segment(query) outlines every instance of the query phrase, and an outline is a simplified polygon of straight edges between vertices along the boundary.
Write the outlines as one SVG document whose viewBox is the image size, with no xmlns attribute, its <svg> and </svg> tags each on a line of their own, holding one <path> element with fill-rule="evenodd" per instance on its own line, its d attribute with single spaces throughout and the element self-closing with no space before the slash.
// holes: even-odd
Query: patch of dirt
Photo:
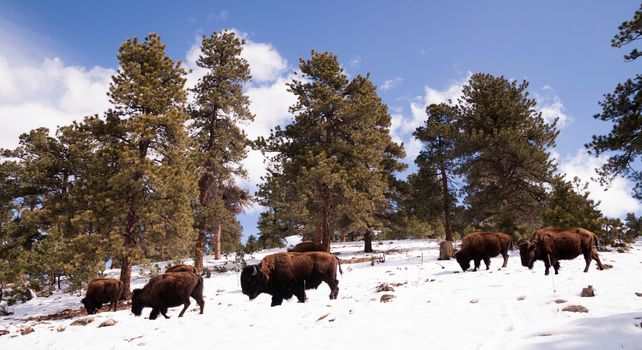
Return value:
<svg viewBox="0 0 642 350">
<path fill-rule="evenodd" d="M 385 294 L 381 296 L 380 301 L 380 302 L 385 303 L 392 301 L 393 298 L 395 298 L 395 296 L 391 294 Z"/>
<path fill-rule="evenodd" d="M 563 308 L 562 311 L 571 312 L 575 312 L 588 313 L 589 311 L 587 308 L 581 305 L 570 305 Z"/>
<path fill-rule="evenodd" d="M 22 320 L 25 321 L 37 321 L 39 322 L 51 320 L 62 320 L 74 318 L 81 316 L 87 316 L 86 310 L 82 306 L 77 309 L 66 309 L 52 314 L 30 317 Z M 130 300 L 125 302 L 119 302 L 117 310 L 125 310 L 131 308 L 131 304 Z M 102 307 L 98 312 L 99 313 L 110 312 L 108 303 Z"/>
<path fill-rule="evenodd" d="M 377 293 L 380 292 L 393 292 L 395 291 L 393 287 L 387 283 L 383 282 L 384 283 L 380 283 L 375 289 Z"/>
<path fill-rule="evenodd" d="M 568 301 L 564 299 L 558 299 L 554 301 L 556 304 L 560 304 L 565 303 Z"/>
</svg>

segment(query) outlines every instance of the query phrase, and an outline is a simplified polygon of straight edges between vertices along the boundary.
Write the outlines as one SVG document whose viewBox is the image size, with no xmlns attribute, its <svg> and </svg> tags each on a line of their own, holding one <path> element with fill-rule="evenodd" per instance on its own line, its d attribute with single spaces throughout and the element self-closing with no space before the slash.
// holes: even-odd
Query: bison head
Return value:
<svg viewBox="0 0 642 350">
<path fill-rule="evenodd" d="M 535 261 L 535 251 L 536 245 L 529 241 L 522 243 L 519 247 L 522 266 L 532 269 Z"/>
<path fill-rule="evenodd" d="M 455 253 L 455 257 L 456 259 L 463 271 L 465 271 L 470 268 L 470 259 L 468 259 L 462 255 L 461 251 L 459 251 Z"/>
<path fill-rule="evenodd" d="M 241 281 L 242 293 L 248 296 L 250 300 L 254 299 L 264 291 L 264 286 L 263 279 L 257 267 L 259 265 L 251 265 L 244 268 L 241 274 Z"/>
<path fill-rule="evenodd" d="M 142 290 L 140 289 L 134 289 L 132 292 L 132 306 L 131 310 L 134 315 L 136 316 L 140 316 L 144 307 L 144 304 L 141 299 L 141 294 Z"/>
<path fill-rule="evenodd" d="M 84 306 L 86 310 L 88 315 L 92 315 L 96 313 L 97 311 L 102 305 L 95 305 L 95 303 L 87 298 L 83 298 L 81 301 L 81 302 Z"/>
</svg>

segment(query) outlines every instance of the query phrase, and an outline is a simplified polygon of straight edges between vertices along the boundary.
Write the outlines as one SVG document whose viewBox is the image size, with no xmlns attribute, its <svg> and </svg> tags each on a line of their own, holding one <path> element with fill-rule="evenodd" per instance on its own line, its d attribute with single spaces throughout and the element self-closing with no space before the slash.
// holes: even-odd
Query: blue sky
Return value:
<svg viewBox="0 0 642 350">
<path fill-rule="evenodd" d="M 287 106 L 293 102 L 285 90 L 285 84 L 300 57 L 308 57 L 311 49 L 331 51 L 337 54 L 349 75 L 369 72 L 393 115 L 393 137 L 407 144 L 411 162 L 419 147 L 410 138 L 411 129 L 420 124 L 424 105 L 455 97 L 470 72 L 485 72 L 531 82 L 529 92 L 539 101 L 538 108 L 547 116 L 557 115 L 565 120 L 554 151 L 559 158 L 560 168 L 570 176 L 577 175 L 588 181 L 600 160 L 588 157 L 581 150 L 592 134 L 608 132 L 609 126 L 592 118 L 600 109 L 597 102 L 617 84 L 639 72 L 639 62 L 625 62 L 623 56 L 627 50 L 611 48 L 610 41 L 622 21 L 631 18 L 640 3 L 632 1 L 350 1 L 301 2 L 297 1 L 193 1 L 184 3 L 149 1 L 108 1 L 89 5 L 86 1 L 44 1 L 3 1 L 0 5 L 0 76 L 6 77 L 0 84 L 0 121 L 4 126 L 0 134 L 0 147 L 13 145 L 19 133 L 40 125 L 55 126 L 102 110 L 107 106 L 104 91 L 117 64 L 116 55 L 119 45 L 127 38 L 158 31 L 173 58 L 184 60 L 189 67 L 200 35 L 231 28 L 248 40 L 247 57 L 257 81 L 247 87 L 258 124 L 245 126 L 251 136 L 263 134 L 274 125 L 288 121 Z M 629 196 L 630 183 L 619 178 L 606 194 L 594 183 L 591 188 L 595 198 L 603 201 L 603 211 L 612 216 L 620 216 L 629 211 L 641 213 L 642 205 Z M 247 163 L 252 176 L 246 183 L 249 189 L 258 181 L 260 158 L 256 154 Z M 258 212 L 256 208 L 241 218 L 247 234 L 256 233 L 255 223 Z M 194 71 L 192 80 L 197 79 L 199 71 Z"/>
</svg>

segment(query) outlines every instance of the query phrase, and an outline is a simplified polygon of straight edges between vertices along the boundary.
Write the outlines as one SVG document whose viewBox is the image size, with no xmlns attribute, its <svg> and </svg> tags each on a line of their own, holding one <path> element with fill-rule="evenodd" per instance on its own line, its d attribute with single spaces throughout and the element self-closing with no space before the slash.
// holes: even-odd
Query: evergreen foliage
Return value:
<svg viewBox="0 0 642 350">
<path fill-rule="evenodd" d="M 220 32 L 202 38 L 201 54 L 196 63 L 201 68 L 206 69 L 206 73 L 199 81 L 193 90 L 195 101 L 190 109 L 191 121 L 191 132 L 194 143 L 192 157 L 197 168 L 199 176 L 198 185 L 199 189 L 198 202 L 195 219 L 198 230 L 198 236 L 195 246 L 195 265 L 200 272 L 203 265 L 203 252 L 208 241 L 213 248 L 215 259 L 221 258 L 222 242 L 236 236 L 237 240 L 234 246 L 240 244 L 240 225 L 234 217 L 251 204 L 249 194 L 238 186 L 235 181 L 246 174 L 240 163 L 246 157 L 249 141 L 243 131 L 239 128 L 238 123 L 249 123 L 255 118 L 249 110 L 249 99 L 243 92 L 243 85 L 251 80 L 248 62 L 240 56 L 245 41 L 239 38 L 232 32 Z M 225 238 L 221 237 L 226 232 L 231 233 Z"/>
</svg>

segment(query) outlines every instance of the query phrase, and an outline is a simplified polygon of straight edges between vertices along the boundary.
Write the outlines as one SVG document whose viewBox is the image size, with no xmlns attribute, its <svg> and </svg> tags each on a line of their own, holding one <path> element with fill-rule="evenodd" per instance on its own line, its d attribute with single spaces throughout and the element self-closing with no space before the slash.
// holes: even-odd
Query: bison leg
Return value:
<svg viewBox="0 0 642 350">
<path fill-rule="evenodd" d="M 160 309 L 156 307 L 154 308 L 153 308 L 149 316 L 150 321 L 151 320 L 155 320 L 158 316 L 160 312 Z"/>
<path fill-rule="evenodd" d="M 339 288 L 338 285 L 339 281 L 335 279 L 334 279 L 330 281 L 333 283 L 331 285 L 329 282 L 329 285 L 331 289 L 330 299 L 337 299 L 338 295 Z"/>
<path fill-rule="evenodd" d="M 502 268 L 506 268 L 507 266 L 509 256 L 508 255 L 507 250 L 506 252 L 502 252 L 503 259 L 504 259 L 503 263 Z"/>
<path fill-rule="evenodd" d="M 272 300 L 271 305 L 272 307 L 275 306 L 281 305 L 283 301 L 283 298 L 281 297 L 276 296 L 272 296 Z"/>
<path fill-rule="evenodd" d="M 204 299 L 201 297 L 197 299 L 195 299 L 200 308 L 200 314 L 203 314 L 204 306 Z"/>
<path fill-rule="evenodd" d="M 297 286 L 294 292 L 295 297 L 296 296 L 299 303 L 305 303 L 306 299 L 305 287 L 302 285 L 298 286 Z"/>
<path fill-rule="evenodd" d="M 160 312 L 162 316 L 163 316 L 167 319 L 171 318 L 167 315 L 168 308 L 166 307 L 162 307 L 161 309 L 160 307 Z"/>
<path fill-rule="evenodd" d="M 479 269 L 481 261 L 481 259 L 474 259 L 474 270 L 472 271 L 477 271 Z"/>
<path fill-rule="evenodd" d="M 549 271 L 551 266 L 550 260 L 550 256 L 546 256 L 548 257 L 545 259 L 544 258 L 545 270 L 545 275 L 549 275 Z"/>
<path fill-rule="evenodd" d="M 187 309 L 190 305 L 191 303 L 188 298 L 184 303 L 183 302 L 184 307 L 180 313 L 178 317 L 183 317 L 184 314 Z"/>
<path fill-rule="evenodd" d="M 488 257 L 486 257 L 483 259 L 486 266 L 486 270 L 489 270 L 490 262 L 490 258 Z"/>
</svg>

